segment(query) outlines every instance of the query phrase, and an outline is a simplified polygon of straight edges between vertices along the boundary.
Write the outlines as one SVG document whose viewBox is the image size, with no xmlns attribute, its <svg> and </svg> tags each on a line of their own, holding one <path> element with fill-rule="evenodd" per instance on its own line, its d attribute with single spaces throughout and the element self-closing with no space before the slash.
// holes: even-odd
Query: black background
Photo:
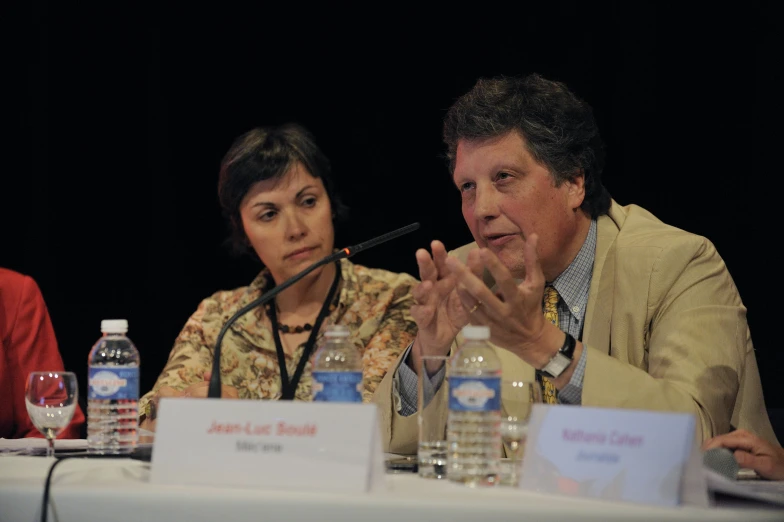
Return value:
<svg viewBox="0 0 784 522">
<path fill-rule="evenodd" d="M 10 8 L 4 22 L 11 37 L 5 62 L 5 127 L 0 217 L 3 224 L 0 265 L 29 274 L 39 282 L 49 307 L 66 367 L 77 372 L 84 391 L 88 353 L 103 318 L 128 318 L 131 336 L 141 352 L 143 394 L 151 388 L 180 329 L 201 300 L 215 291 L 248 284 L 258 269 L 250 260 L 232 260 L 222 245 L 226 232 L 215 196 L 218 164 L 234 137 L 254 126 L 297 121 L 312 129 L 329 158 L 353 219 L 337 233 L 337 247 L 354 244 L 417 220 L 421 230 L 352 258 L 358 263 L 417 274 L 413 251 L 438 237 L 451 249 L 471 240 L 442 158 L 441 120 L 446 108 L 481 76 L 535 72 L 563 81 L 593 106 L 609 152 L 603 181 L 619 204 L 639 203 L 670 224 L 707 236 L 723 256 L 746 304 L 768 407 L 784 408 L 778 330 L 778 277 L 772 245 L 778 240 L 773 213 L 779 205 L 781 113 L 780 31 L 770 3 L 745 2 L 720 9 L 717 3 L 689 4 L 554 2 L 502 6 L 484 3 L 443 4 L 358 3 L 316 8 L 307 5 L 235 4 L 223 2 L 212 5 L 123 3 L 70 5 L 30 3 Z"/>
</svg>

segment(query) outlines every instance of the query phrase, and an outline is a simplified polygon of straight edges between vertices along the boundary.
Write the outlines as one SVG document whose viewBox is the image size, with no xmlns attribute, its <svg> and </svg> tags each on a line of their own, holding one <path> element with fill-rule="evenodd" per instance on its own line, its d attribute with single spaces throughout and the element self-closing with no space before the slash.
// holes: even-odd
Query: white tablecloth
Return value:
<svg viewBox="0 0 784 522">
<path fill-rule="evenodd" d="M 482 521 L 632 521 L 642 520 L 683 521 L 703 520 L 720 521 L 784 521 L 784 509 L 771 505 L 750 505 L 701 509 L 690 507 L 667 508 L 545 495 L 511 488 L 474 489 L 442 481 L 422 479 L 413 474 L 387 475 L 388 487 L 384 491 L 355 495 L 316 492 L 182 486 L 164 486 L 149 483 L 149 464 L 127 459 L 109 460 L 71 459 L 58 464 L 53 475 L 49 522 L 133 521 L 138 522 L 167 521 L 208 522 L 251 521 L 317 521 L 405 522 L 424 521 L 443 522 Z M 44 481 L 53 459 L 27 456 L 2 456 L 0 460 L 0 522 L 35 522 L 39 520 Z"/>
</svg>

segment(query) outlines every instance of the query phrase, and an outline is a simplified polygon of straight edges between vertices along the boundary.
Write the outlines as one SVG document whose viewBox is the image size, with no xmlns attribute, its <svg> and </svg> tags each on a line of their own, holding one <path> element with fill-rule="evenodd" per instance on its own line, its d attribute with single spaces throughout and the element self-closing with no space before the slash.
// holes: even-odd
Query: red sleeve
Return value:
<svg viewBox="0 0 784 522">
<path fill-rule="evenodd" d="M 32 437 L 42 437 L 41 433 L 32 424 L 27 414 L 24 397 L 26 378 L 31 371 L 44 370 L 65 370 L 45 302 L 38 286 L 34 280 L 28 276 L 22 276 L 17 293 L 12 290 L 3 299 L 6 309 L 6 334 L 3 341 L 8 367 L 5 377 L 10 378 L 14 428 L 10 438 Z M 85 421 L 84 414 L 78 404 L 71 423 L 57 438 L 79 438 L 81 428 Z M 16 303 L 10 301 L 16 297 Z"/>
</svg>

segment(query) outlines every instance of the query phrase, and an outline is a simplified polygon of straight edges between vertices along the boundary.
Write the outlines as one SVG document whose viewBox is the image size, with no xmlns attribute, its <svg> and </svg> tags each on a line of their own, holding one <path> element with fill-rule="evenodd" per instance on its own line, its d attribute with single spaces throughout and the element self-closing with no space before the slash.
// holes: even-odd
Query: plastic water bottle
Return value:
<svg viewBox="0 0 784 522">
<path fill-rule="evenodd" d="M 139 388 L 139 352 L 131 340 L 127 337 L 128 321 L 123 319 L 101 321 L 102 335 L 91 349 L 88 360 L 88 374 L 87 435 L 88 453 L 119 454 L 130 453 L 135 449 L 137 441 Z"/>
<path fill-rule="evenodd" d="M 364 387 L 362 358 L 357 348 L 349 339 L 349 329 L 344 325 L 330 325 L 325 332 L 320 345 L 315 355 L 312 376 L 312 401 L 344 402 L 362 402 L 362 394 Z"/>
<path fill-rule="evenodd" d="M 447 478 L 451 481 L 474 486 L 493 486 L 499 483 L 501 448 L 501 363 L 488 341 L 490 333 L 489 327 L 468 325 L 462 329 L 463 340 L 458 350 L 452 358 L 450 364 L 449 391 L 449 408 L 447 428 Z"/>
</svg>

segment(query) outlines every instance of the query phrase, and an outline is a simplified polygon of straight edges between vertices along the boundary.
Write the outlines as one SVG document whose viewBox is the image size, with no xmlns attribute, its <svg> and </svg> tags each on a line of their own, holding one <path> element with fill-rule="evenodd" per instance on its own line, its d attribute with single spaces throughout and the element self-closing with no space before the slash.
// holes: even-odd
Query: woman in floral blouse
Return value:
<svg viewBox="0 0 784 522">
<path fill-rule="evenodd" d="M 202 301 L 177 338 L 167 362 L 152 390 L 143 396 L 139 404 L 141 427 L 154 430 L 157 398 L 168 396 L 206 397 L 216 339 L 223 325 L 241 308 L 260 296 L 263 292 L 293 276 L 334 251 L 334 222 L 346 213 L 331 183 L 329 162 L 309 132 L 297 124 L 288 124 L 278 127 L 256 128 L 238 137 L 222 161 L 218 186 L 220 203 L 232 230 L 231 242 L 237 251 L 250 250 L 256 253 L 264 268 L 249 286 L 217 292 Z M 411 291 L 418 281 L 410 275 L 363 267 L 346 259 L 320 267 L 276 296 L 274 301 L 240 316 L 227 331 L 221 343 L 221 396 L 245 399 L 282 399 L 311 400 L 311 378 L 312 358 L 322 333 L 330 323 L 349 326 L 352 340 L 361 352 L 364 369 L 364 402 L 369 402 L 387 370 L 415 337 L 416 326 L 408 311 L 413 302 Z M 280 358 L 285 362 L 286 373 L 281 374 Z M 317 320 L 323 310 L 324 318 L 319 328 Z M 305 352 L 301 371 L 296 369 Z"/>
</svg>

